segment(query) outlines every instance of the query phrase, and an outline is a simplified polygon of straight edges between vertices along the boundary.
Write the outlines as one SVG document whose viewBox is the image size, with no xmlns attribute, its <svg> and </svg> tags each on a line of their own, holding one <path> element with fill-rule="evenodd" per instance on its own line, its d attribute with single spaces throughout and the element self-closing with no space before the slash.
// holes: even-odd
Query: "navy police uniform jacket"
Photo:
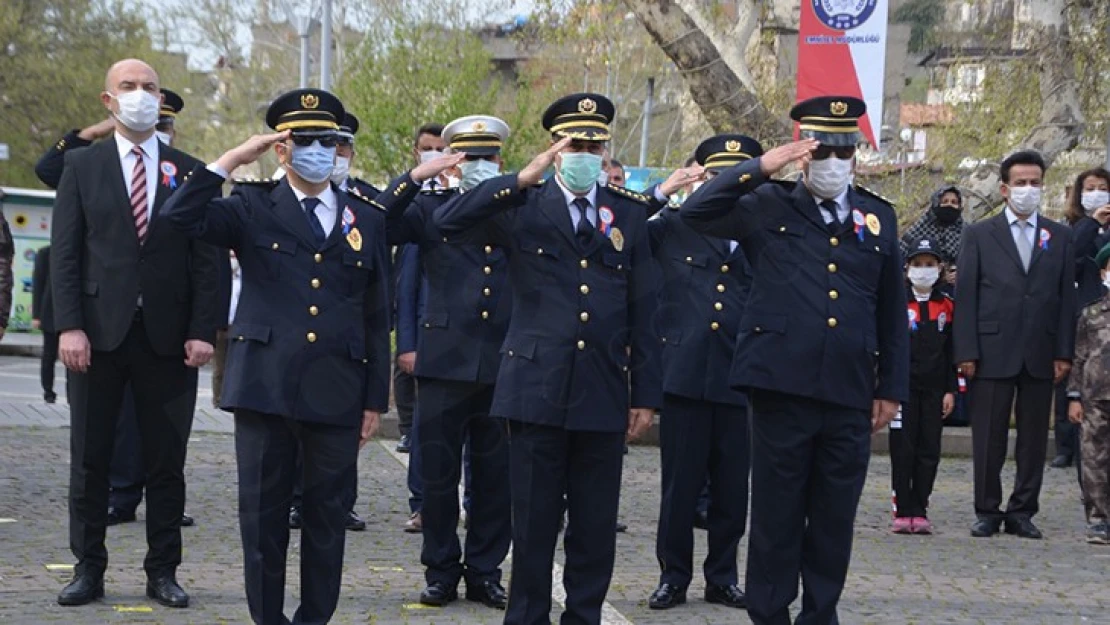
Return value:
<svg viewBox="0 0 1110 625">
<path fill-rule="evenodd" d="M 501 358 L 500 349 L 508 329 L 512 301 L 508 291 L 508 261 L 504 250 L 492 241 L 450 243 L 434 224 L 434 211 L 459 193 L 453 190 L 424 191 L 405 174 L 409 181 L 400 194 L 386 191 L 378 199 L 387 208 L 391 225 L 390 244 L 414 243 L 418 245 L 427 289 L 419 336 L 415 372 L 415 376 L 447 380 L 491 384 L 496 382 Z M 399 188 L 396 180 L 389 188 Z"/>
<path fill-rule="evenodd" d="M 589 245 L 579 250 L 565 197 L 554 178 L 537 187 L 519 190 L 516 174 L 492 178 L 436 210 L 435 223 L 449 242 L 456 238 L 502 247 L 507 255 L 513 306 L 490 414 L 521 421 L 579 431 L 618 432 L 626 431 L 629 407 L 658 408 L 662 400 L 658 343 L 651 322 L 658 302 L 657 273 L 651 255 L 646 224 L 647 198 L 617 187 L 597 188 L 597 209 L 609 208 L 614 216 L 608 238 L 596 230 Z"/>
<path fill-rule="evenodd" d="M 394 326 L 396 330 L 396 354 L 416 352 L 418 347 L 419 328 L 426 301 L 425 281 L 421 264 L 419 248 L 416 244 L 406 244 L 398 248 L 395 254 L 394 265 L 396 280 L 394 287 Z"/>
<path fill-rule="evenodd" d="M 747 307 L 740 319 L 737 349 L 731 372 L 732 386 L 773 391 L 870 411 L 874 399 L 907 400 L 909 357 L 902 261 L 898 245 L 896 216 L 889 203 L 854 186 L 847 195 L 851 213 L 843 230 L 831 235 L 812 195 L 802 183 L 769 180 L 762 174 L 758 158 L 724 170 L 687 199 L 680 214 L 687 224 L 701 232 L 738 240 L 753 268 L 754 280 Z M 865 221 L 857 227 L 852 217 L 858 213 Z"/>
<path fill-rule="evenodd" d="M 47 186 L 52 189 L 57 189 L 65 166 L 65 151 L 88 146 L 92 143 L 79 137 L 79 130 L 71 130 L 50 148 L 44 154 L 36 164 L 35 169 L 36 176 Z"/>
<path fill-rule="evenodd" d="M 655 325 L 662 344 L 663 392 L 691 399 L 743 406 L 748 405 L 745 393 L 730 386 L 729 376 L 740 321 L 751 285 L 751 269 L 740 246 L 730 251 L 730 240 L 699 234 L 681 220 L 680 209 L 665 208 L 650 219 L 647 224 L 654 256 L 663 274 L 663 286 Z"/>
<path fill-rule="evenodd" d="M 216 199 L 224 178 L 199 166 L 163 210 L 174 226 L 191 236 L 235 250 L 242 270 L 242 290 L 234 323 L 229 329 L 230 342 L 221 401 L 223 409 L 244 409 L 306 421 L 347 426 L 360 424 L 363 410 L 387 411 L 390 373 L 388 266 L 384 213 L 355 195 L 336 192 L 338 202 L 336 224 L 323 245 L 317 246 L 305 214 L 287 180 L 237 185 L 227 199 Z M 350 222 L 350 234 L 343 235 L 344 222 Z"/>
</svg>

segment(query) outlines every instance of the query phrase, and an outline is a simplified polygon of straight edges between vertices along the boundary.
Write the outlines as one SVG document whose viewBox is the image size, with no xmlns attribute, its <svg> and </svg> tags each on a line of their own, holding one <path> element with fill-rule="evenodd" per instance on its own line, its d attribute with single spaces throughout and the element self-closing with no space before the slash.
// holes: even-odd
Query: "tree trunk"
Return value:
<svg viewBox="0 0 1110 625">
<path fill-rule="evenodd" d="M 1078 144 L 1085 121 L 1079 102 L 1073 57 L 1064 0 L 1044 0 L 1031 3 L 1033 35 L 1028 40 L 1040 43 L 1029 50 L 1030 57 L 1037 59 L 1040 76 L 1040 91 L 1042 99 L 1040 122 L 1014 149 L 1037 149 L 1049 165 L 1060 155 L 1074 148 Z M 969 220 L 976 220 L 1003 202 L 999 189 L 1000 179 L 998 164 L 983 165 L 961 181 L 960 186 L 968 191 L 965 214 Z"/>
<path fill-rule="evenodd" d="M 790 135 L 793 128 L 786 120 L 773 114 L 763 106 L 754 92 L 744 81 L 750 82 L 750 74 L 742 58 L 751 34 L 755 32 L 755 13 L 748 7 L 741 7 L 742 21 L 726 35 L 716 33 L 708 19 L 700 15 L 689 0 L 684 3 L 691 7 L 686 8 L 673 0 L 622 0 L 635 14 L 656 42 L 682 73 L 692 97 L 715 132 L 742 132 L 757 138 Z M 716 42 L 707 32 L 715 33 Z M 741 35 L 743 40 L 732 38 Z"/>
</svg>

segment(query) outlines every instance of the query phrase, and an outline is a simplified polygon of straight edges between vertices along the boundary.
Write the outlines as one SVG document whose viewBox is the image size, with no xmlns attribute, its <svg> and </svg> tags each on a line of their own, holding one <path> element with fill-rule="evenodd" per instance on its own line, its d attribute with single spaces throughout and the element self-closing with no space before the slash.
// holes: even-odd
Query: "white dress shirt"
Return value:
<svg viewBox="0 0 1110 625">
<path fill-rule="evenodd" d="M 330 236 L 336 222 L 337 216 L 337 205 L 338 199 L 330 183 L 316 198 L 321 201 L 315 208 L 315 214 L 321 225 L 326 236 Z M 290 186 L 302 208 L 304 207 L 303 200 L 309 197 L 294 186 Z"/>
<path fill-rule="evenodd" d="M 228 325 L 233 324 L 239 302 L 242 285 L 241 269 L 236 257 L 229 257 L 229 261 L 231 268 L 232 287 L 230 301 L 228 320 Z"/>
<path fill-rule="evenodd" d="M 158 163 L 160 143 L 155 134 L 152 135 L 139 144 L 144 153 L 143 158 L 147 182 L 146 188 L 147 192 L 148 224 L 151 222 L 159 172 Z M 135 144 L 118 133 L 114 134 L 120 160 L 125 194 L 130 199 L 131 181 L 137 157 L 131 152 Z M 184 173 L 178 172 L 179 177 Z"/>
<path fill-rule="evenodd" d="M 1004 212 L 1006 216 L 1015 245 L 1019 245 L 1018 241 L 1018 237 L 1024 235 L 1031 251 L 1035 248 L 1037 242 L 1036 237 L 1038 221 L 1038 215 L 1035 211 L 1026 220 L 1028 226 L 1022 228 L 1018 225 L 1019 219 L 1007 204 Z"/>
<path fill-rule="evenodd" d="M 582 197 L 588 201 L 589 205 L 586 212 L 588 221 L 596 228 L 598 221 L 598 209 L 596 201 L 597 191 L 597 183 L 593 184 L 588 192 L 583 196 L 578 196 L 568 190 L 556 174 L 554 178 L 563 193 L 571 220 L 572 232 L 576 231 L 580 217 L 580 212 L 577 206 L 574 205 L 574 201 Z"/>
<path fill-rule="evenodd" d="M 847 198 L 848 192 L 848 187 L 836 197 L 831 200 L 837 203 L 837 219 L 843 224 L 848 218 L 850 210 Z M 811 193 L 825 224 L 832 223 L 831 215 L 821 206 L 821 202 L 826 201 L 825 199 L 816 196 Z"/>
</svg>

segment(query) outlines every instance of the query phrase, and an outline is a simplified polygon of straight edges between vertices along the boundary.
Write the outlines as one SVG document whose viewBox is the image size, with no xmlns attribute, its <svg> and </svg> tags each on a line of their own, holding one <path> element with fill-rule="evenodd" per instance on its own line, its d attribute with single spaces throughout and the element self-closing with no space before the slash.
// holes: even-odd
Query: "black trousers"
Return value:
<svg viewBox="0 0 1110 625">
<path fill-rule="evenodd" d="M 1067 415 L 1068 410 L 1067 385 L 1069 380 L 1065 379 L 1054 387 L 1054 410 L 1055 414 L 1054 425 L 1056 454 L 1075 459 L 1079 451 L 1079 426 L 1070 422 Z"/>
<path fill-rule="evenodd" d="M 695 400 L 665 393 L 661 423 L 662 493 L 656 545 L 657 557 L 661 566 L 660 582 L 682 587 L 688 586 L 693 576 L 694 517 L 707 475 L 710 491 L 708 513 L 708 552 L 703 568 L 706 584 L 725 586 L 738 583 L 737 546 L 746 529 L 750 459 L 748 407 Z"/>
<path fill-rule="evenodd" d="M 345 544 L 346 507 L 344 500 L 358 452 L 359 425 L 339 426 L 298 422 L 288 418 L 245 410 L 235 410 L 235 438 L 239 484 L 239 517 L 244 556 L 245 589 L 250 612 L 255 625 L 283 625 L 289 622 L 283 613 L 287 551 L 289 539 L 288 515 L 295 476 L 294 459 L 299 447 L 304 453 L 304 483 L 303 528 L 301 532 L 301 604 L 294 616 L 292 623 L 320 625 L 327 623 L 335 612 L 340 590 Z"/>
<path fill-rule="evenodd" d="M 420 396 L 417 408 L 419 459 L 418 469 L 423 487 L 422 517 L 423 533 L 422 563 L 426 568 L 425 577 L 429 584 L 439 582 L 454 588 L 464 576 L 469 587 L 486 581 L 501 582 L 501 565 L 508 553 L 511 536 L 511 516 L 509 485 L 509 450 L 504 421 L 488 416 L 494 389 L 492 385 L 420 377 L 419 382 Z M 471 468 L 473 475 L 469 526 L 465 540 L 465 554 L 458 537 L 459 506 L 458 489 L 461 480 L 464 442 L 469 436 Z"/>
<path fill-rule="evenodd" d="M 128 384 L 123 396 L 123 402 L 116 428 L 116 436 L 112 459 L 109 469 L 109 507 L 133 514 L 142 500 L 145 481 L 142 446 L 140 440 L 138 421 L 135 407 L 134 394 Z"/>
<path fill-rule="evenodd" d="M 291 506 L 299 508 L 303 508 L 304 492 L 304 450 L 298 447 L 294 463 L 294 472 L 295 478 L 292 495 Z M 353 511 L 357 500 L 358 481 L 357 460 L 352 468 L 352 474 L 346 481 L 349 485 L 348 489 L 343 495 L 342 501 L 347 512 Z"/>
<path fill-rule="evenodd" d="M 394 401 L 398 414 L 400 435 L 405 435 L 411 432 L 413 425 L 416 401 L 416 378 L 395 366 L 393 373 L 393 381 Z"/>
<path fill-rule="evenodd" d="M 173 573 L 181 562 L 182 547 L 180 525 L 185 503 L 185 484 L 183 471 L 197 393 L 197 370 L 185 366 L 183 356 L 160 357 L 152 351 L 141 322 L 136 319 L 120 348 L 109 352 L 93 351 L 90 368 L 84 373 L 68 372 L 71 413 L 70 522 L 70 546 L 77 560 L 77 572 L 102 573 L 107 565 L 107 552 L 104 542 L 109 491 L 109 469 L 112 459 L 117 421 L 129 381 L 134 395 L 147 492 L 148 508 L 146 527 L 148 547 L 144 568 L 150 576 Z"/>
<path fill-rule="evenodd" d="M 787 394 L 756 390 L 750 396 L 752 408 L 752 438 L 751 521 L 746 579 L 749 618 L 757 625 L 791 625 L 789 607 L 798 595 L 799 572 L 804 587 L 801 611 L 794 625 L 832 625 L 839 622 L 836 610 L 850 562 L 854 522 L 870 459 L 871 412 Z"/>
<path fill-rule="evenodd" d="M 512 501 L 512 581 L 504 623 L 514 625 L 550 624 L 552 567 L 565 495 L 568 509 L 568 525 L 564 536 L 565 566 L 563 582 L 566 593 L 565 609 L 560 625 L 598 625 L 614 567 L 617 517 L 625 433 L 573 431 L 509 420 L 510 454 L 510 478 Z"/>
<path fill-rule="evenodd" d="M 1004 517 L 1033 517 L 1039 510 L 1038 500 L 1043 478 L 1053 387 L 1052 380 L 1031 377 L 1024 369 L 1016 378 L 988 379 L 976 378 L 971 382 L 969 402 L 972 422 L 975 512 L 979 519 L 994 520 Z M 1011 410 L 1016 418 L 1017 438 L 1015 453 L 1017 467 L 1014 488 L 1004 513 L 1001 509 L 1002 491 L 1000 475 L 1006 458 Z"/>
<path fill-rule="evenodd" d="M 901 427 L 889 429 L 889 441 L 892 472 L 892 486 L 895 493 L 898 517 L 913 518 L 927 516 L 928 502 L 934 487 L 940 457 L 943 422 L 942 414 L 943 390 L 912 389 L 907 403 L 902 406 Z"/>
<path fill-rule="evenodd" d="M 55 365 L 58 359 L 58 351 L 59 335 L 54 332 L 49 332 L 43 331 L 43 349 L 40 364 L 40 375 L 41 385 L 45 396 L 50 396 L 55 394 L 54 386 L 55 374 Z"/>
</svg>

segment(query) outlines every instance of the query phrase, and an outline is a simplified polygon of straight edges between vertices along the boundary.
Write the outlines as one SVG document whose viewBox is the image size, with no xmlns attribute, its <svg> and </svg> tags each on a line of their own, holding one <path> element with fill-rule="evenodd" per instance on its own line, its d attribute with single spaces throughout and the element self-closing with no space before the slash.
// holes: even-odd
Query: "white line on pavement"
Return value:
<svg viewBox="0 0 1110 625">
<path fill-rule="evenodd" d="M 552 599 L 565 609 L 566 594 L 562 583 L 563 575 L 563 569 L 558 563 L 554 561 L 552 572 Z M 602 605 L 602 625 L 632 625 L 632 621 L 627 619 L 607 601 Z M 407 469 L 409 462 L 408 455 L 397 452 L 393 446 L 392 441 L 379 440 L 381 447 Z M 460 511 L 462 508 L 463 487 L 460 483 L 459 491 L 460 503 Z M 511 552 L 506 560 L 511 560 Z"/>
</svg>

